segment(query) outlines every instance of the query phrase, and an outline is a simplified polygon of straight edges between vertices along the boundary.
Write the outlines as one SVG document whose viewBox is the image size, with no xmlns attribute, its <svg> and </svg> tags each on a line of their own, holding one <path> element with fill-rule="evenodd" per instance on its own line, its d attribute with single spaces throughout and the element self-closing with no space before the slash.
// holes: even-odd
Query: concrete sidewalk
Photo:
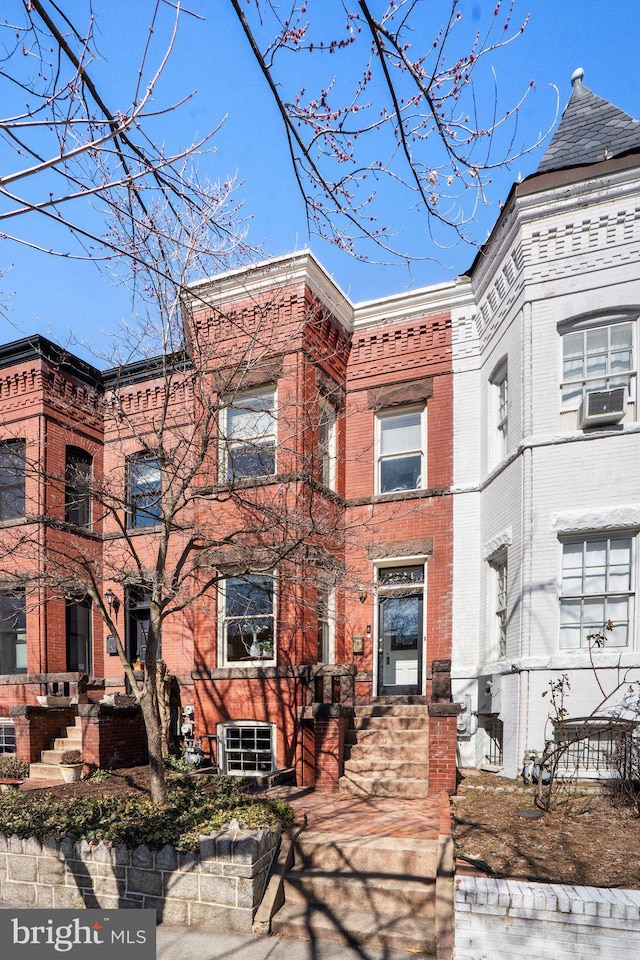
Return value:
<svg viewBox="0 0 640 960">
<path fill-rule="evenodd" d="M 162 925 L 157 927 L 157 960 L 426 960 L 430 955 L 408 951 L 397 951 L 371 952 L 361 947 L 351 947 L 327 941 L 315 941 L 284 938 L 276 936 L 255 938 L 248 936 L 220 933 L 203 928 Z"/>
</svg>

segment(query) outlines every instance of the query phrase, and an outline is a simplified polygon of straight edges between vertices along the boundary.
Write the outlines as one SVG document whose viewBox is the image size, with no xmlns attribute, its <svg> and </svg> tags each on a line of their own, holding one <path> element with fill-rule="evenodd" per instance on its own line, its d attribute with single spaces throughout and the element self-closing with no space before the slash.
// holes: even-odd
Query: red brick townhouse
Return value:
<svg viewBox="0 0 640 960">
<path fill-rule="evenodd" d="M 451 649 L 453 384 L 448 286 L 358 306 L 351 304 L 308 251 L 195 283 L 185 310 L 185 350 L 101 372 L 36 336 L 0 347 L 0 726 L 4 748 L 28 753 L 32 762 L 59 720 L 59 709 L 35 704 L 54 684 L 73 695 L 69 711 L 80 713 L 86 761 L 118 764 L 134 758 L 143 738 L 130 709 L 106 704 L 105 695 L 126 688 L 114 635 L 121 637 L 129 662 L 143 661 L 156 595 L 162 597 L 161 655 L 173 679 L 175 728 L 180 709 L 194 707 L 195 733 L 223 772 L 253 774 L 292 768 L 299 784 L 367 791 L 397 789 L 420 794 L 454 786 L 456 715 L 450 700 L 448 670 Z M 416 766 L 394 769 L 383 749 L 401 738 L 403 730 Z M 356 753 L 374 714 L 368 749 Z"/>
</svg>

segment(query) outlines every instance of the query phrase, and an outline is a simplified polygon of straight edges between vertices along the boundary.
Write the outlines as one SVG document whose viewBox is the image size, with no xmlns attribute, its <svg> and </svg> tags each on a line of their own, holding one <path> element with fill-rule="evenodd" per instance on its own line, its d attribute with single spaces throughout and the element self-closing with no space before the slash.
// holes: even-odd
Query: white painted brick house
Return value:
<svg viewBox="0 0 640 960">
<path fill-rule="evenodd" d="M 640 306 L 640 124 L 588 90 L 576 70 L 572 95 L 553 139 L 535 174 L 513 187 L 496 226 L 468 274 L 476 308 L 471 338 L 468 320 L 454 324 L 455 454 L 453 665 L 454 697 L 470 697 L 472 713 L 459 741 L 461 763 L 499 768 L 512 777 L 520 771 L 525 750 L 543 748 L 549 702 L 542 696 L 550 681 L 566 673 L 572 686 L 566 705 L 571 717 L 588 717 L 602 698 L 593 675 L 586 638 L 611 620 L 605 646 L 592 652 L 607 693 L 628 669 L 630 679 L 640 677 L 640 636 L 637 609 L 640 514 L 640 426 L 637 413 L 638 320 Z M 604 404 L 608 409 L 601 417 L 593 416 Z"/>
</svg>

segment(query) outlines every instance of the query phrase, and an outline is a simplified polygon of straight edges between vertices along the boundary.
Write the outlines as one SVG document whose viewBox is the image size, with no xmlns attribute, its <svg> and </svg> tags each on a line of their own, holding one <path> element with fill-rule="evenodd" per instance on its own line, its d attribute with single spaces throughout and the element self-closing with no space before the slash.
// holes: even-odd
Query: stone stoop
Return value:
<svg viewBox="0 0 640 960">
<path fill-rule="evenodd" d="M 60 758 L 65 751 L 75 749 L 82 750 L 82 731 L 80 718 L 76 716 L 74 725 L 63 728 L 60 735 L 54 739 L 52 747 L 41 752 L 40 762 L 30 764 L 29 773 L 29 779 L 37 779 L 60 782 L 64 782 L 59 766 Z"/>
<path fill-rule="evenodd" d="M 355 707 L 355 715 L 346 736 L 344 773 L 339 782 L 340 793 L 385 797 L 423 798 L 429 796 L 429 734 L 428 707 L 424 704 L 404 704 L 374 703 Z"/>
<path fill-rule="evenodd" d="M 332 941 L 377 951 L 409 951 L 424 958 L 436 956 L 436 877 L 438 862 L 438 842 L 390 837 L 361 837 L 334 835 L 317 831 L 303 831 L 293 842 L 295 863 L 284 876 L 284 904 L 271 920 L 271 931 L 284 936 Z"/>
</svg>

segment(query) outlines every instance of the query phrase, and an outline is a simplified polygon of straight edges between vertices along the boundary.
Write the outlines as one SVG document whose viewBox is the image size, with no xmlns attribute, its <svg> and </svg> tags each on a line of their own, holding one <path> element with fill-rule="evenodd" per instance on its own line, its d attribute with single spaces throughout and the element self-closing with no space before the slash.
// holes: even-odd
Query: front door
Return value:
<svg viewBox="0 0 640 960">
<path fill-rule="evenodd" d="M 419 695 L 422 691 L 423 638 L 424 634 L 423 601 L 424 566 L 380 569 L 378 579 L 378 695 L 383 696 Z"/>
</svg>

